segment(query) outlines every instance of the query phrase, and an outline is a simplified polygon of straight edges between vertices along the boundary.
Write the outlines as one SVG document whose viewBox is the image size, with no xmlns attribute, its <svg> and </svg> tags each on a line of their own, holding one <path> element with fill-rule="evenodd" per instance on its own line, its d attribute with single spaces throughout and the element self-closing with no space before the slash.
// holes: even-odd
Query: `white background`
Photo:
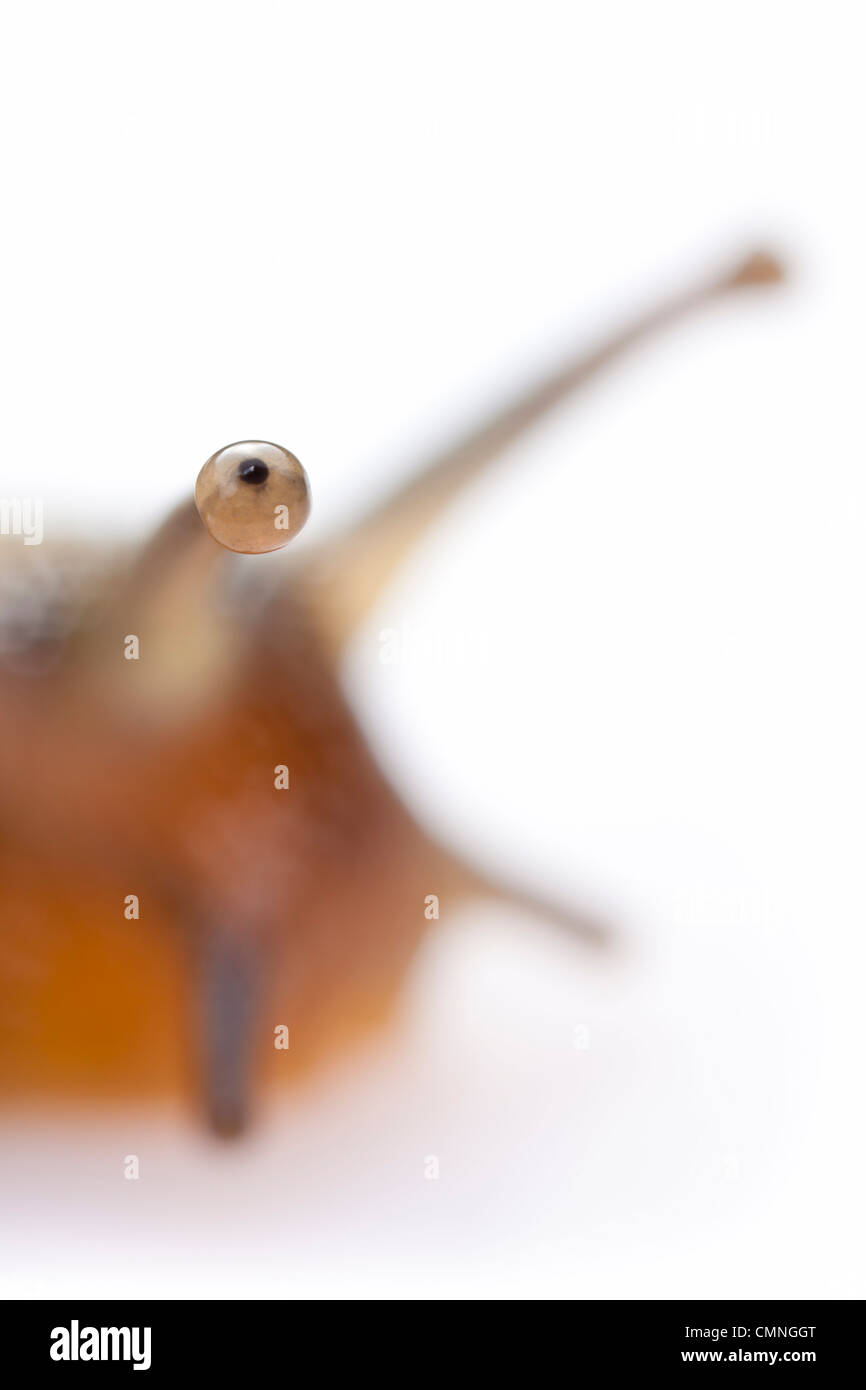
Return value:
<svg viewBox="0 0 866 1390">
<path fill-rule="evenodd" d="M 607 910 L 626 943 L 618 959 L 600 965 L 525 915 L 479 912 L 444 921 L 419 960 L 393 1033 L 318 1077 L 238 1149 L 214 1150 L 185 1116 L 7 1117 L 2 1144 L 3 1293 L 188 1296 L 862 1296 L 863 709 L 864 280 L 862 19 L 855 4 L 194 3 L 5 5 L 0 36 L 0 385 L 0 496 L 44 496 L 48 538 L 74 527 L 99 539 L 135 539 L 189 490 L 205 457 L 237 437 L 277 438 L 300 455 L 313 479 L 315 540 L 527 373 L 755 239 L 779 247 L 795 272 L 785 292 L 730 301 L 636 355 L 583 399 L 561 410 L 455 507 L 392 588 L 348 654 L 346 682 L 387 770 L 420 814 L 465 851 Z M 379 631 L 402 630 L 415 653 L 397 667 L 379 663 Z M 123 1155 L 140 1154 L 141 1180 L 123 1181 Z M 439 1181 L 423 1178 L 428 1154 L 439 1156 Z"/>
</svg>

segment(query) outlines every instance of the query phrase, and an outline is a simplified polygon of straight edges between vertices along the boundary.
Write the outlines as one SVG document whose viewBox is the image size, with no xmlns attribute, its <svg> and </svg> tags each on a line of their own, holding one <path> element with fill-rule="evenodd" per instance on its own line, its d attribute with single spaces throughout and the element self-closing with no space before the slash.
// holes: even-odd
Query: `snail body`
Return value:
<svg viewBox="0 0 866 1390">
<path fill-rule="evenodd" d="M 258 439 L 227 445 L 203 465 L 194 492 L 126 566 L 102 568 L 92 551 L 59 556 L 54 576 L 39 547 L 14 552 L 19 576 L 5 584 L 6 622 L 0 625 L 0 880 L 0 1095 L 48 1102 L 77 1097 L 182 1097 L 221 1136 L 242 1132 L 262 1088 L 293 1075 L 389 1012 L 423 933 L 435 923 L 430 896 L 450 906 L 472 896 L 514 901 L 597 945 L 605 933 L 589 918 L 488 877 L 428 836 L 382 776 L 337 678 L 342 647 L 405 555 L 453 496 L 540 417 L 634 342 L 728 290 L 779 279 L 777 263 L 759 254 L 666 304 L 550 376 L 430 463 L 369 516 L 283 570 L 271 552 L 287 547 L 310 517 L 310 482 L 300 460 L 280 445 Z"/>
</svg>

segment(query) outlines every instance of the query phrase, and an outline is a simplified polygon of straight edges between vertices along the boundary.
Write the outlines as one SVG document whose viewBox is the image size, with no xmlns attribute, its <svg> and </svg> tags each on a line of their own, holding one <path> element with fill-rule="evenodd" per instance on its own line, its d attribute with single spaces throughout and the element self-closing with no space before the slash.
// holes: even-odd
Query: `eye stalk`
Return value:
<svg viewBox="0 0 866 1390">
<path fill-rule="evenodd" d="M 221 546 L 239 553 L 265 553 L 283 548 L 303 527 L 309 515 L 311 503 L 309 483 L 305 470 L 296 457 L 279 445 L 264 441 L 242 441 L 227 446 L 213 455 L 199 472 L 195 488 L 196 507 L 208 532 Z"/>
</svg>

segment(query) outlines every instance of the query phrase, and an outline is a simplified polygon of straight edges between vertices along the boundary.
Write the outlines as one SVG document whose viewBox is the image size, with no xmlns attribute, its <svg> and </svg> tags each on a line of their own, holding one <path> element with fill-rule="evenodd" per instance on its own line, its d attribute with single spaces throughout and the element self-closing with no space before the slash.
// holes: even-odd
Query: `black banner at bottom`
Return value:
<svg viewBox="0 0 866 1390">
<path fill-rule="evenodd" d="M 539 1336 L 538 1327 L 523 1335 L 511 1326 L 495 1342 L 476 1319 L 487 1319 L 477 1304 L 472 1305 L 473 1324 L 459 1334 L 469 1356 L 455 1351 L 440 1313 L 381 1318 L 366 1304 L 363 1327 L 355 1327 L 349 1307 L 339 1304 L 318 1327 L 304 1304 L 276 1301 L 208 1302 L 189 1301 L 69 1302 L 8 1302 L 0 1306 L 3 1348 L 17 1367 L 59 1376 L 140 1373 L 156 1378 L 194 1372 L 200 1385 L 215 1377 L 283 1369 L 287 1375 L 312 1365 L 330 1374 L 342 1363 L 350 1373 L 366 1375 L 393 1349 L 401 1366 L 400 1376 L 411 1375 L 412 1345 L 418 1345 L 419 1369 L 429 1375 L 438 1352 L 444 1373 L 489 1370 L 499 1349 L 516 1373 L 513 1352 L 556 1354 Z M 569 1306 L 564 1330 L 577 1376 L 591 1364 L 595 1371 L 665 1373 L 674 1369 L 757 1367 L 794 1372 L 855 1370 L 861 1334 L 862 1303 L 838 1301 L 733 1302 L 688 1301 L 561 1301 Z"/>
</svg>

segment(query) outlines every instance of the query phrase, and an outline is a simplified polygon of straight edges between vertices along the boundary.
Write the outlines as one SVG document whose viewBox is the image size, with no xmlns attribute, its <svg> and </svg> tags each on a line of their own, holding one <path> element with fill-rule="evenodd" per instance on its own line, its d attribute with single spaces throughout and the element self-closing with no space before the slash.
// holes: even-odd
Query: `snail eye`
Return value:
<svg viewBox="0 0 866 1390">
<path fill-rule="evenodd" d="M 227 549 L 243 553 L 262 553 L 279 549 L 300 532 L 309 515 L 311 502 L 308 478 L 298 459 L 279 445 L 263 441 L 244 441 L 224 447 L 209 459 L 199 473 L 195 488 L 195 502 L 200 515 L 211 536 Z"/>
</svg>

